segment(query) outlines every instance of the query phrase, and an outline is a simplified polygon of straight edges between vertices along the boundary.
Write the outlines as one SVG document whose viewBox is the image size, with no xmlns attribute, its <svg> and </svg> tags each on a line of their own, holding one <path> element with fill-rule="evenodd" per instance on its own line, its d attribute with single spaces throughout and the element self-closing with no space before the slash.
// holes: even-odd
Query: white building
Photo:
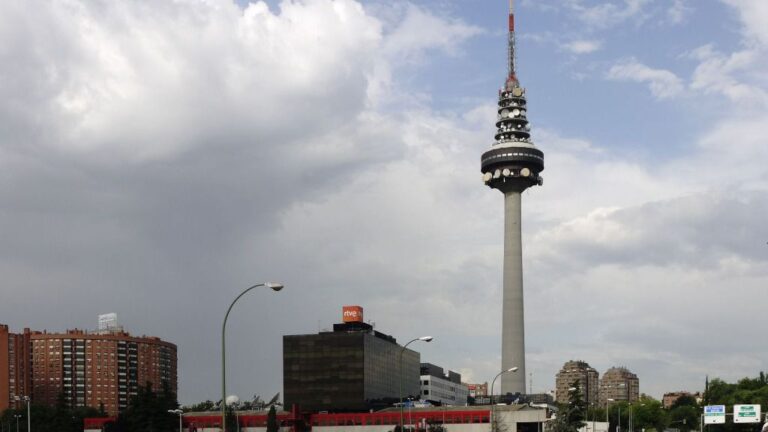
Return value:
<svg viewBox="0 0 768 432">
<path fill-rule="evenodd" d="M 461 406 L 466 405 L 469 392 L 467 385 L 461 383 L 461 375 L 452 371 L 445 372 L 443 368 L 429 363 L 421 363 L 421 399 L 439 403 L 445 405 Z"/>
</svg>

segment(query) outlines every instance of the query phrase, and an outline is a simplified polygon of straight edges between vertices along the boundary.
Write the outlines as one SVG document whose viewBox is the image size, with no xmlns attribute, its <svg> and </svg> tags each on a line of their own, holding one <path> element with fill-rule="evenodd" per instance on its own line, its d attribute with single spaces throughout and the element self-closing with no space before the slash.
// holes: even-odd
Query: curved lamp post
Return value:
<svg viewBox="0 0 768 432">
<path fill-rule="evenodd" d="M 399 390 L 400 412 L 400 432 L 403 432 L 404 425 L 403 418 L 403 406 L 402 383 L 403 379 L 402 368 L 402 357 L 404 352 L 408 345 L 413 342 L 418 341 L 431 342 L 434 338 L 431 336 L 423 336 L 411 340 L 403 346 L 399 354 Z"/>
<path fill-rule="evenodd" d="M 496 379 L 503 374 L 512 372 L 516 372 L 519 368 L 517 366 L 501 371 L 496 375 L 492 381 L 490 400 L 491 398 L 491 411 L 490 415 L 491 429 L 492 432 L 495 430 L 494 420 L 494 416 L 495 406 L 493 399 L 494 395 L 494 387 Z"/>
<path fill-rule="evenodd" d="M 183 414 L 183 410 L 179 409 L 175 409 L 173 410 L 169 410 L 166 412 L 173 414 L 175 414 L 179 416 L 179 432 L 183 432 L 182 418 Z"/>
<path fill-rule="evenodd" d="M 284 285 L 279 283 L 269 282 L 264 282 L 250 287 L 245 290 L 234 299 L 227 310 L 222 326 L 221 345 L 221 357 L 222 385 L 221 412 L 221 431 L 226 432 L 226 359 L 226 326 L 228 317 L 235 303 L 244 295 L 248 292 L 256 288 L 261 287 L 269 288 L 277 292 L 283 289 Z"/>
</svg>

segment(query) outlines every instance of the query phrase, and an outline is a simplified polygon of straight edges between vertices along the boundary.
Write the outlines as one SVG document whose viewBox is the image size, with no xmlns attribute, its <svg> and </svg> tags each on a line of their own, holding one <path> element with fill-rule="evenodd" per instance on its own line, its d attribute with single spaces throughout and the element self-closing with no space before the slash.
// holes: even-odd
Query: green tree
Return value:
<svg viewBox="0 0 768 432">
<path fill-rule="evenodd" d="M 648 432 L 656 431 L 660 432 L 664 430 L 668 422 L 668 413 L 664 410 L 661 402 L 648 396 L 644 396 L 638 401 L 632 404 L 633 420 L 633 424 L 636 430 L 640 430 L 644 429 Z"/>
<path fill-rule="evenodd" d="M 225 408 L 225 413 L 226 431 L 231 432 L 238 432 L 238 419 L 236 414 L 233 405 L 227 405 Z"/>
<path fill-rule="evenodd" d="M 97 410 L 90 408 L 80 408 L 70 409 L 63 394 L 58 397 L 54 406 L 40 405 L 32 404 L 30 407 L 32 422 L 32 430 L 35 432 L 82 432 L 83 428 L 83 417 L 93 417 L 97 415 Z M 19 414 L 19 432 L 26 432 L 27 428 L 27 412 L 26 407 L 18 410 L 9 409 L 3 412 L 0 416 L 0 424 L 4 432 L 15 432 L 16 420 L 14 416 Z"/>
<path fill-rule="evenodd" d="M 550 422 L 549 427 L 549 432 L 576 432 L 581 428 L 587 424 L 585 422 L 587 410 L 586 404 L 582 396 L 579 383 L 577 379 L 572 385 L 572 390 L 569 391 L 569 398 L 568 403 L 559 405 L 558 412 L 554 421 Z"/>
<path fill-rule="evenodd" d="M 699 406 L 694 397 L 690 395 L 682 395 L 672 404 L 671 409 L 674 409 L 679 407 L 688 406 L 697 407 Z"/>
<path fill-rule="evenodd" d="M 267 423 L 266 432 L 279 432 L 279 426 L 277 420 L 275 405 L 272 405 L 269 410 L 267 418 Z"/>
<path fill-rule="evenodd" d="M 139 386 L 137 394 L 132 397 L 127 408 L 119 414 L 117 428 L 123 432 L 175 432 L 178 427 L 178 419 L 175 415 L 167 411 L 178 408 L 176 396 L 165 382 L 161 391 L 155 393 L 150 382 L 145 386 Z"/>
<path fill-rule="evenodd" d="M 684 432 L 687 432 L 693 429 L 698 429 L 699 425 L 698 426 L 701 410 L 697 405 L 680 405 L 670 409 L 669 416 L 669 427 L 678 429 Z"/>
<path fill-rule="evenodd" d="M 210 400 L 206 400 L 206 401 L 195 404 L 188 406 L 182 407 L 186 411 L 199 412 L 214 411 L 215 409 L 216 403 Z"/>
</svg>

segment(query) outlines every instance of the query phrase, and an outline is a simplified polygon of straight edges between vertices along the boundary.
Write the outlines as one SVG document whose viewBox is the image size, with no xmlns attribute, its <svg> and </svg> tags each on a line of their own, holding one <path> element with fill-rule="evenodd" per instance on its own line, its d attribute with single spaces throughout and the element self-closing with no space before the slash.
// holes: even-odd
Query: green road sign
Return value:
<svg viewBox="0 0 768 432">
<path fill-rule="evenodd" d="M 761 405 L 734 405 L 734 423 L 759 423 L 761 420 Z"/>
</svg>

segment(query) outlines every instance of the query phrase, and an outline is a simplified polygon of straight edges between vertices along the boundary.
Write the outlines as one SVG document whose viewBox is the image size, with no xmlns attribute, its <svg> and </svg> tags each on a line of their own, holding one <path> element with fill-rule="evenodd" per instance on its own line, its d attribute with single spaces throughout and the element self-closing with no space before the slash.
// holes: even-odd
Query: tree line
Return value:
<svg viewBox="0 0 768 432">
<path fill-rule="evenodd" d="M 178 416 L 167 411 L 179 408 L 175 394 L 167 384 L 157 391 L 153 390 L 152 384 L 148 383 L 144 386 L 139 386 L 137 394 L 131 397 L 127 408 L 119 413 L 116 422 L 108 424 L 105 432 L 178 432 Z M 31 428 L 33 432 L 82 432 L 84 428 L 84 419 L 90 417 L 108 417 L 102 405 L 99 409 L 88 407 L 72 408 L 61 393 L 54 406 L 43 405 L 34 403 L 30 406 L 31 418 Z M 25 407 L 18 409 L 6 409 L 0 416 L 0 432 L 17 432 L 17 419 L 18 421 L 18 432 L 27 432 L 27 409 Z"/>
<path fill-rule="evenodd" d="M 725 405 L 727 413 L 733 413 L 733 404 L 761 404 L 764 413 L 768 408 L 768 376 L 764 371 L 754 378 L 744 378 L 734 383 L 727 383 L 720 379 L 714 379 L 708 382 L 700 404 L 693 396 L 685 395 L 677 399 L 671 407 L 664 408 L 661 402 L 647 395 L 642 395 L 638 400 L 631 403 L 623 401 L 613 402 L 606 407 L 591 406 L 583 399 L 578 382 L 573 384 L 574 391 L 570 392 L 568 403 L 559 405 L 555 420 L 549 423 L 549 432 L 575 432 L 590 421 L 600 422 L 609 421 L 609 431 L 615 431 L 617 426 L 621 425 L 623 431 L 633 432 L 628 429 L 631 414 L 634 431 L 657 432 L 674 429 L 684 432 L 700 429 L 701 417 L 704 405 Z M 760 430 L 756 424 L 734 424 L 731 417 L 725 424 L 716 426 L 712 432 L 755 432 Z"/>
</svg>

